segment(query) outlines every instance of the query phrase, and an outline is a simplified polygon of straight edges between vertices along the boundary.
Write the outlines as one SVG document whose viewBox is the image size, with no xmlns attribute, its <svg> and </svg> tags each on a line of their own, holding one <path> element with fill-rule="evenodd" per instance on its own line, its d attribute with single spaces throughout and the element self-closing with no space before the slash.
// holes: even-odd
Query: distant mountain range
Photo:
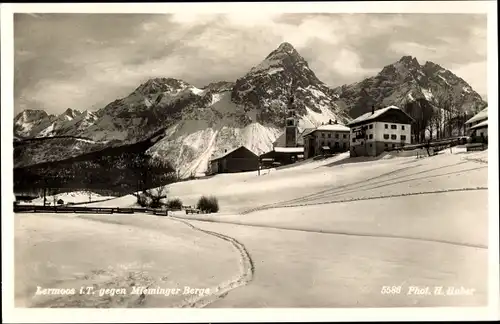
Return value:
<svg viewBox="0 0 500 324">
<path fill-rule="evenodd" d="M 205 173 L 209 160 L 214 156 L 242 145 L 259 154 L 272 150 L 272 144 L 283 132 L 286 105 L 292 92 L 295 97 L 300 130 L 321 125 L 331 119 L 345 123 L 371 109 L 372 105 L 381 106 L 395 105 L 405 107 L 414 103 L 434 109 L 448 109 L 458 113 L 474 113 L 488 105 L 466 82 L 449 71 L 432 62 L 420 65 L 415 58 L 404 56 L 399 61 L 385 67 L 375 76 L 356 83 L 332 89 L 318 79 L 304 58 L 288 43 L 282 43 L 260 63 L 234 82 L 226 81 L 212 83 L 200 89 L 193 86 L 184 81 L 170 78 L 153 78 L 142 84 L 125 98 L 117 99 L 98 111 L 93 112 L 68 109 L 59 116 L 50 115 L 41 110 L 26 110 L 17 115 L 14 120 L 15 141 L 30 138 L 43 138 L 47 140 L 31 141 L 15 147 L 15 162 L 15 166 L 22 167 L 44 162 L 61 160 L 110 147 L 134 144 L 155 137 L 146 153 L 158 159 L 168 161 L 182 177 Z M 73 140 L 65 137 L 63 146 L 61 136 L 74 136 Z"/>
</svg>

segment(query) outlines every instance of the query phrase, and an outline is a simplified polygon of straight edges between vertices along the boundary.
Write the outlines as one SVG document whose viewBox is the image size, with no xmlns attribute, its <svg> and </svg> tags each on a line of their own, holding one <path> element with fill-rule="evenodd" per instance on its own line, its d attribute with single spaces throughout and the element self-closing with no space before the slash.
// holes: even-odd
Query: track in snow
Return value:
<svg viewBox="0 0 500 324">
<path fill-rule="evenodd" d="M 197 308 L 204 307 L 226 296 L 231 290 L 248 284 L 253 278 L 254 272 L 255 270 L 253 262 L 249 254 L 244 245 L 239 242 L 235 239 L 222 234 L 202 229 L 191 224 L 187 221 L 176 217 L 171 216 L 171 218 L 183 223 L 191 228 L 202 232 L 209 235 L 215 236 L 232 244 L 235 249 L 239 252 L 241 259 L 240 267 L 242 272 L 238 277 L 238 278 L 226 283 L 222 283 L 213 289 L 211 287 L 210 291 L 215 291 L 215 293 L 201 297 L 195 296 L 173 306 L 177 308 L 188 308 L 186 307 Z"/>
<path fill-rule="evenodd" d="M 431 176 L 411 178 L 404 180 L 400 180 L 408 177 L 426 173 L 467 163 L 467 161 L 464 161 L 421 171 L 401 176 L 395 181 L 392 179 L 383 180 L 379 182 L 369 183 L 375 180 L 401 172 L 410 168 L 414 168 L 419 166 L 405 167 L 382 174 L 381 175 L 347 184 L 334 188 L 325 189 L 308 195 L 292 199 L 261 206 L 241 212 L 241 215 L 243 215 L 258 211 L 287 206 L 287 205 L 313 201 L 319 199 L 325 198 L 334 194 L 338 196 L 341 195 L 385 187 L 411 181 L 427 179 L 432 177 L 436 177 L 465 172 L 486 168 L 486 166 L 463 170 Z M 375 185 L 375 187 L 367 187 Z M 387 182 L 392 181 L 394 182 L 387 183 Z"/>
<path fill-rule="evenodd" d="M 190 220 L 195 221 L 215 223 L 220 223 L 244 226 L 285 230 L 307 232 L 322 234 L 328 234 L 377 238 L 400 239 L 447 244 L 457 246 L 474 248 L 487 249 L 487 245 L 477 244 L 472 244 L 456 242 L 451 241 L 417 237 L 385 234 L 377 234 L 335 231 L 327 230 L 321 230 L 299 229 L 291 227 L 260 224 L 244 223 L 240 223 L 236 221 L 205 219 L 191 218 Z M 409 196 L 455 192 L 479 190 L 486 190 L 489 188 L 480 187 L 478 188 L 473 188 L 451 189 L 439 191 L 434 191 L 426 192 L 384 196 L 333 202 L 336 203 L 342 203 L 366 200 L 390 198 Z M 298 207 L 303 206 L 318 205 L 317 203 L 315 204 L 308 204 L 293 206 L 288 206 L 284 207 Z M 330 202 L 320 204 L 332 204 Z M 278 209 L 283 207 L 274 207 Z"/>
</svg>

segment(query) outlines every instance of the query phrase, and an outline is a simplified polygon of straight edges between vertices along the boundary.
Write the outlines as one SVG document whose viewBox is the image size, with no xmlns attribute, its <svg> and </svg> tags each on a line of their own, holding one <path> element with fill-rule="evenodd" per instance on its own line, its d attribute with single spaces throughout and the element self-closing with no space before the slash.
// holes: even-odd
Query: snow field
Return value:
<svg viewBox="0 0 500 324">
<path fill-rule="evenodd" d="M 487 242 L 488 232 L 487 185 L 487 152 L 457 152 L 418 159 L 414 157 L 395 157 L 388 159 L 346 159 L 347 154 L 282 169 L 273 169 L 260 176 L 256 173 L 222 174 L 203 179 L 176 183 L 169 186 L 169 198 L 180 198 L 185 205 L 194 205 L 201 195 L 215 195 L 219 200 L 222 213 L 206 215 L 178 215 L 174 218 L 145 215 L 93 215 L 77 216 L 16 214 L 16 296 L 17 302 L 32 305 L 102 305 L 106 307 L 171 306 L 202 307 L 405 307 L 418 306 L 482 306 L 487 301 Z M 51 285 L 59 278 L 66 278 L 57 285 L 74 285 L 74 277 L 105 287 L 147 283 L 163 287 L 177 284 L 195 287 L 214 287 L 215 294 L 188 299 L 147 295 L 145 305 L 131 298 L 28 301 L 27 297 L 40 282 Z M 466 296 L 422 296 L 407 294 L 410 286 L 474 289 L 474 294 Z M 131 195 L 91 205 L 126 207 L 136 203 Z M 385 295 L 381 293 L 382 286 L 402 286 L 401 295 Z M 166 283 L 159 280 L 166 271 L 168 279 Z M 378 197 L 393 197 L 389 199 L 374 199 Z M 181 222 L 196 226 L 191 228 Z"/>
<path fill-rule="evenodd" d="M 229 224 L 211 223 L 192 221 L 195 225 L 204 229 L 213 230 L 234 237 L 245 245 L 255 263 L 256 269 L 253 282 L 243 288 L 232 291 L 229 295 L 208 306 L 216 308 L 243 307 L 358 307 L 477 306 L 486 304 L 487 292 L 487 250 L 427 242 L 326 234 L 251 227 Z M 410 286 L 431 287 L 437 286 L 475 288 L 475 293 L 471 296 L 420 296 L 407 294 Z M 402 286 L 402 293 L 397 295 L 385 295 L 381 293 L 382 286 Z"/>
</svg>

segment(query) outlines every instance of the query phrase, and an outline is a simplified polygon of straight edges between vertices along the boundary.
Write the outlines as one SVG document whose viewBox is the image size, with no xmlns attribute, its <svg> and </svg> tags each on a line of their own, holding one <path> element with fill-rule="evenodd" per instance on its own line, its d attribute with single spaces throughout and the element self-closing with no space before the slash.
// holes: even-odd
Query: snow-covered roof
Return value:
<svg viewBox="0 0 500 324">
<path fill-rule="evenodd" d="M 304 136 L 314 131 L 315 130 L 317 129 L 315 128 L 306 128 L 302 131 L 301 136 Z"/>
<path fill-rule="evenodd" d="M 274 150 L 275 152 L 284 153 L 303 153 L 304 151 L 304 147 L 275 147 Z"/>
<path fill-rule="evenodd" d="M 301 137 L 304 137 L 314 132 L 315 130 L 316 132 L 316 128 L 308 128 L 306 129 L 302 132 Z"/>
<path fill-rule="evenodd" d="M 466 124 L 472 123 L 478 121 L 483 120 L 488 118 L 488 108 L 486 107 L 474 116 L 468 120 L 467 119 Z"/>
<path fill-rule="evenodd" d="M 224 153 L 223 154 L 216 157 L 210 160 L 211 161 L 215 161 L 225 157 L 239 149 L 243 148 L 248 150 L 249 151 L 253 153 L 252 151 L 248 149 L 244 146 L 239 146 L 241 147 L 238 147 L 228 152 Z"/>
<path fill-rule="evenodd" d="M 330 131 L 344 131 L 349 132 L 350 130 L 350 128 L 344 125 L 340 124 L 324 124 L 326 125 L 321 125 L 317 127 L 317 130 Z"/>
<path fill-rule="evenodd" d="M 387 107 L 376 110 L 375 109 L 373 115 L 371 111 L 364 114 L 351 121 L 348 125 L 351 125 L 369 121 L 377 118 L 384 114 L 390 110 L 398 110 L 404 113 L 409 117 L 411 118 L 411 117 L 398 107 L 393 105 Z"/>
<path fill-rule="evenodd" d="M 472 129 L 476 129 L 484 127 L 488 127 L 488 120 L 485 120 L 480 123 L 470 128 Z"/>
</svg>

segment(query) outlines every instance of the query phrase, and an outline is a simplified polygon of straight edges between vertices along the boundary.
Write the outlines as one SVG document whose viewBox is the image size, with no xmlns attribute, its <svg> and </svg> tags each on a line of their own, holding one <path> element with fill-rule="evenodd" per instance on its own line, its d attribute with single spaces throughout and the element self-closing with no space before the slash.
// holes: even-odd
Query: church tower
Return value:
<svg viewBox="0 0 500 324">
<path fill-rule="evenodd" d="M 291 95 L 287 106 L 285 130 L 286 147 L 297 147 L 298 129 L 298 122 L 295 108 L 294 97 L 295 96 Z"/>
</svg>

